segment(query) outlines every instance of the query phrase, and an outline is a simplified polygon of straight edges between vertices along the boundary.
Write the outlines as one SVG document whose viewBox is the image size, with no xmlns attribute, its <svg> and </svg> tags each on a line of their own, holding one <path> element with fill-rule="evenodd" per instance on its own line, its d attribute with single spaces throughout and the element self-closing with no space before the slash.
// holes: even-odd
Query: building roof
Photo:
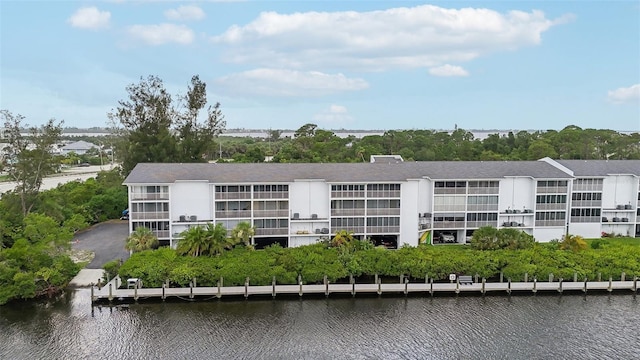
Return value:
<svg viewBox="0 0 640 360">
<path fill-rule="evenodd" d="M 500 179 L 506 177 L 531 177 L 547 179 L 570 179 L 570 175 L 546 162 L 532 161 L 436 161 L 432 162 L 368 163 L 213 163 L 141 163 L 136 166 L 125 180 L 124 184 L 155 184 L 172 183 L 176 181 L 206 181 L 212 183 L 274 183 L 321 179 L 327 182 L 365 182 L 378 181 L 382 182 L 403 181 L 410 179 L 428 178 L 436 180 Z"/>
<path fill-rule="evenodd" d="M 640 160 L 555 160 L 560 164 L 573 171 L 576 177 L 591 177 L 604 176 L 616 174 L 630 174 L 640 176 Z"/>
<path fill-rule="evenodd" d="M 80 140 L 81 141 L 74 142 L 66 145 L 61 148 L 66 151 L 83 150 L 88 150 L 92 148 L 98 148 L 95 144 Z"/>
</svg>

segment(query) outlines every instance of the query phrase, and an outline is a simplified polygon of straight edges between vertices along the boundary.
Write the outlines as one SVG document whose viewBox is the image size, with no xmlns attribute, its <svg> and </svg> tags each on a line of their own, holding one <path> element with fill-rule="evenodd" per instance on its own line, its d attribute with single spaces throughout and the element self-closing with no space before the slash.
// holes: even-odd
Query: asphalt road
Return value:
<svg viewBox="0 0 640 360">
<path fill-rule="evenodd" d="M 112 165 L 105 165 L 101 166 L 75 167 L 66 169 L 61 173 L 56 175 L 44 178 L 40 190 L 46 190 L 54 188 L 60 184 L 76 180 L 85 181 L 96 176 L 97 172 L 104 170 L 109 170 L 113 168 Z M 14 189 L 17 184 L 13 182 L 0 182 L 0 194 Z"/>
<path fill-rule="evenodd" d="M 88 264 L 86 268 L 93 269 L 100 269 L 107 262 L 119 258 L 125 261 L 129 256 L 129 252 L 124 249 L 125 241 L 128 235 L 128 221 L 114 220 L 97 224 L 88 229 L 76 234 L 72 242 L 72 249 L 89 250 L 95 252 L 95 258 Z"/>
</svg>

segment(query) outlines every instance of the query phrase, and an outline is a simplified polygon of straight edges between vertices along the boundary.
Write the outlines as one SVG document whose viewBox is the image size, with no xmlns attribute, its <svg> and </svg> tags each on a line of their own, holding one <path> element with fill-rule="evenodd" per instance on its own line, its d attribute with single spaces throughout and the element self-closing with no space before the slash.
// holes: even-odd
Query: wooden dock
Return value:
<svg viewBox="0 0 640 360">
<path fill-rule="evenodd" d="M 91 286 L 91 302 L 128 302 L 142 300 L 177 298 L 186 300 L 205 299 L 235 298 L 291 296 L 320 295 L 329 296 L 333 294 L 346 296 L 367 295 L 401 295 L 418 294 L 426 296 L 443 295 L 473 294 L 482 295 L 488 294 L 537 293 L 556 293 L 571 292 L 586 293 L 591 291 L 600 292 L 629 291 L 636 295 L 638 291 L 638 277 L 631 280 L 609 281 L 570 281 L 490 282 L 481 281 L 470 284 L 462 284 L 458 282 L 442 283 L 427 282 L 419 283 L 413 283 L 406 281 L 402 283 L 364 283 L 334 284 L 327 282 L 323 284 L 309 284 L 285 285 L 275 284 L 264 286 L 257 286 L 251 285 L 247 282 L 244 286 L 191 287 L 179 288 L 168 287 L 154 288 L 135 287 L 128 289 L 119 288 L 122 282 L 118 276 L 100 288 Z"/>
</svg>

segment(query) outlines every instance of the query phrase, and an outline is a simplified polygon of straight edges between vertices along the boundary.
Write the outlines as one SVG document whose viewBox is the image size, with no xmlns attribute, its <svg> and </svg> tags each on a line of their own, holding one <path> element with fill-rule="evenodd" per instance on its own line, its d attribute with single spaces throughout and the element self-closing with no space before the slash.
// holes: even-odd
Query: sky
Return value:
<svg viewBox="0 0 640 360">
<path fill-rule="evenodd" d="M 158 75 L 173 96 L 184 95 L 194 74 L 206 83 L 209 103 L 219 102 L 228 128 L 263 129 L 296 129 L 309 122 L 325 129 L 350 129 L 389 130 L 393 129 L 560 130 L 567 126 L 640 132 L 640 1 L 366 1 L 154 1 L 150 0 L 74 1 L 22 1 L 0 0 L 0 108 L 25 116 L 25 123 L 37 126 L 52 118 L 65 121 L 63 127 L 106 127 L 108 113 L 129 96 L 125 88 L 150 75 Z"/>
</svg>

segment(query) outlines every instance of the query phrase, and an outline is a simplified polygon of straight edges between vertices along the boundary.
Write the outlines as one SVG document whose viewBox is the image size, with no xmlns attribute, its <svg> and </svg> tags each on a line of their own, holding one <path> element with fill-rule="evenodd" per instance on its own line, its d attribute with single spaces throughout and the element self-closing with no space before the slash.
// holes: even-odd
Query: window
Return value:
<svg viewBox="0 0 640 360">
<path fill-rule="evenodd" d="M 255 219 L 254 222 L 254 226 L 257 228 L 286 228 L 288 227 L 288 223 L 287 219 Z"/>
<path fill-rule="evenodd" d="M 371 218 L 367 218 L 367 226 L 399 226 L 399 221 L 401 220 L 397 217 L 373 217 Z"/>
<path fill-rule="evenodd" d="M 536 203 L 539 204 L 561 204 L 566 203 L 566 195 L 537 195 L 536 198 Z"/>
<path fill-rule="evenodd" d="M 564 212 L 536 212 L 536 220 L 564 220 L 566 216 Z"/>
<path fill-rule="evenodd" d="M 347 227 L 364 226 L 364 218 L 332 218 L 331 221 L 331 226 L 334 227 L 340 228 L 341 227 Z"/>
<path fill-rule="evenodd" d="M 390 209 L 391 208 L 395 209 L 400 208 L 400 200 L 396 199 L 381 199 L 379 200 L 367 200 L 367 208 L 373 209 L 374 208 Z"/>
<path fill-rule="evenodd" d="M 571 209 L 571 216 L 592 217 L 599 217 L 601 214 L 601 210 L 597 208 L 573 208 L 575 209 Z"/>
<path fill-rule="evenodd" d="M 472 222 L 479 221 L 497 221 L 498 217 L 498 213 L 468 213 L 467 216 L 467 221 L 474 221 Z"/>
</svg>

